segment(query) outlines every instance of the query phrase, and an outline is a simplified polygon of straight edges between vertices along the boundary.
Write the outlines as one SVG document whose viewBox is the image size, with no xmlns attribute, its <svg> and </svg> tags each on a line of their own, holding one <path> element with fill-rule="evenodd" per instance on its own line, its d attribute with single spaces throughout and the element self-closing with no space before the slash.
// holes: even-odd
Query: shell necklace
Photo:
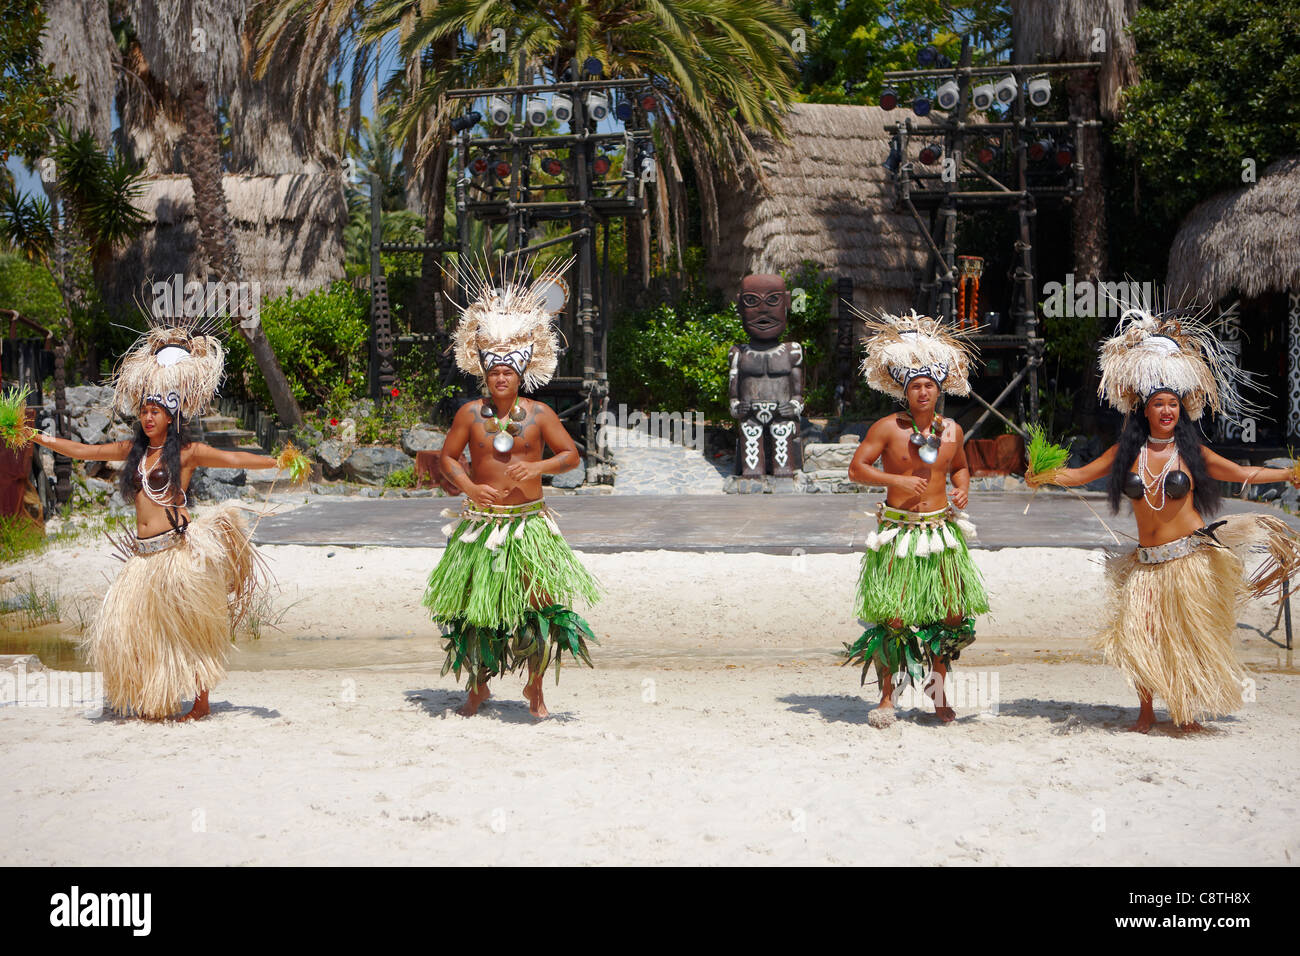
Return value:
<svg viewBox="0 0 1300 956">
<path fill-rule="evenodd" d="M 1143 486 L 1144 498 L 1149 507 L 1156 511 L 1161 511 L 1165 506 L 1167 502 L 1165 491 L 1165 477 L 1178 466 L 1179 456 L 1176 448 L 1171 449 L 1168 459 L 1162 469 L 1157 473 L 1152 472 L 1148 466 L 1148 445 L 1144 443 L 1139 456 L 1139 465 Z M 1158 491 L 1158 495 L 1153 497 L 1152 492 L 1154 486 Z M 1159 506 L 1154 502 L 1159 499 Z"/>
<path fill-rule="evenodd" d="M 173 499 L 172 487 L 170 477 L 167 478 L 162 488 L 156 491 L 151 484 L 149 476 L 150 470 L 147 466 L 148 455 L 146 454 L 141 457 L 137 470 L 141 488 L 149 500 L 162 507 L 166 508 L 177 507 Z M 188 497 L 182 490 L 181 495 L 182 501 L 179 506 L 183 508 L 188 506 Z"/>
<path fill-rule="evenodd" d="M 519 424 L 527 415 L 520 405 L 517 396 L 507 419 L 498 418 L 494 407 L 490 400 L 485 399 L 482 406 L 482 413 L 485 419 L 491 419 L 490 423 L 485 426 L 489 432 L 495 428 L 496 434 L 493 440 L 493 447 L 498 453 L 507 454 L 514 446 L 514 436 L 519 434 L 523 428 Z"/>
<path fill-rule="evenodd" d="M 943 427 L 943 420 L 936 414 L 930 426 L 931 435 L 927 436 L 921 433 L 914 419 L 909 415 L 914 433 L 909 439 L 911 444 L 917 446 L 919 458 L 926 464 L 932 464 L 936 462 L 942 441 L 941 434 Z"/>
</svg>

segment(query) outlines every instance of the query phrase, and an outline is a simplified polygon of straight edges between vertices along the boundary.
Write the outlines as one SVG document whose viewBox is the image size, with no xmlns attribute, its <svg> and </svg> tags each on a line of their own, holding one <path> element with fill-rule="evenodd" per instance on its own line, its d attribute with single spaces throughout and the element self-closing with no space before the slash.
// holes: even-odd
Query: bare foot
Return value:
<svg viewBox="0 0 1300 956">
<path fill-rule="evenodd" d="M 176 722 L 181 722 L 201 719 L 209 715 L 210 711 L 208 696 L 208 691 L 204 689 L 196 699 L 190 711 L 180 717 L 175 718 Z"/>
<path fill-rule="evenodd" d="M 474 716 L 484 700 L 488 699 L 491 695 L 485 682 L 474 687 L 469 691 L 466 703 L 456 712 L 463 716 Z"/>
<path fill-rule="evenodd" d="M 544 703 L 541 674 L 528 681 L 525 685 L 523 692 L 530 705 L 530 713 L 535 717 L 542 719 L 546 718 L 550 715 Z"/>
<path fill-rule="evenodd" d="M 877 707 L 868 714 L 868 725 L 874 728 L 881 729 L 892 725 L 896 720 L 893 697 L 893 686 L 892 675 L 888 673 L 878 673 L 878 679 L 880 683 L 881 698 Z"/>
<path fill-rule="evenodd" d="M 1154 714 L 1147 713 L 1144 711 L 1139 714 L 1138 720 L 1127 729 L 1131 732 L 1135 732 L 1145 734 L 1151 730 L 1155 723 Z"/>
<path fill-rule="evenodd" d="M 1191 723 L 1176 726 L 1177 731 L 1181 733 L 1195 733 L 1202 732 L 1206 729 L 1196 721 L 1192 721 Z"/>
<path fill-rule="evenodd" d="M 956 717 L 955 711 L 952 707 L 944 706 L 936 706 L 935 712 L 941 722 L 945 724 L 953 722 Z"/>
</svg>

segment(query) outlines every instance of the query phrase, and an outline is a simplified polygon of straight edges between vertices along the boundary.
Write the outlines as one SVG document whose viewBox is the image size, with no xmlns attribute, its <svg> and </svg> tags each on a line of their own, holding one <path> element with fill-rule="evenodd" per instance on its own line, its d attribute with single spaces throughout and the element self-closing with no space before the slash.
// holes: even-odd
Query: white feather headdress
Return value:
<svg viewBox="0 0 1300 956">
<path fill-rule="evenodd" d="M 942 321 L 912 312 L 904 317 L 883 313 L 877 317 L 856 313 L 864 322 L 868 337 L 864 339 L 865 356 L 860 369 L 869 386 L 897 398 L 904 398 L 907 385 L 916 377 L 930 377 L 948 394 L 963 396 L 970 394 L 969 374 L 974 351 L 970 344 Z"/>
<path fill-rule="evenodd" d="M 188 419 L 203 413 L 211 403 L 223 379 L 225 351 L 221 342 L 211 331 L 210 323 L 202 319 L 187 324 L 184 319 L 166 318 L 162 324 L 151 319 L 151 326 L 124 355 L 113 376 L 114 404 L 123 416 L 135 416 L 146 401 L 162 406 L 174 417 L 178 411 Z"/>
<path fill-rule="evenodd" d="M 1205 310 L 1185 309 L 1156 314 L 1137 308 L 1124 311 L 1113 337 L 1102 343 L 1099 360 L 1101 375 L 1098 394 L 1116 410 L 1126 413 L 1141 410 L 1156 392 L 1167 391 L 1177 395 L 1189 420 L 1198 420 L 1205 410 L 1234 419 L 1258 410 L 1240 396 L 1240 385 L 1249 379 L 1249 373 L 1242 370 L 1204 322 Z"/>
<path fill-rule="evenodd" d="M 453 336 L 453 345 L 456 364 L 462 371 L 484 380 L 489 369 L 497 364 L 508 364 L 520 374 L 522 391 L 531 391 L 549 382 L 558 366 L 559 339 L 546 298 L 546 286 L 556 283 L 563 285 L 563 275 L 572 263 L 572 259 L 554 264 L 535 279 L 530 280 L 531 263 L 522 263 L 498 285 L 483 267 L 462 267 L 459 271 L 460 280 L 474 298 L 463 312 Z"/>
</svg>

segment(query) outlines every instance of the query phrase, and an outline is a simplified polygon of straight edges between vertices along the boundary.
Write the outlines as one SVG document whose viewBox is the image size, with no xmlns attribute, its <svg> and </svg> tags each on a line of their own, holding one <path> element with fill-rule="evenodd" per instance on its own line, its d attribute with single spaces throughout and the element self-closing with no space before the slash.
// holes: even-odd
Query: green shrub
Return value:
<svg viewBox="0 0 1300 956">
<path fill-rule="evenodd" d="M 296 298 L 292 291 L 261 304 L 261 325 L 298 401 L 307 409 L 315 409 L 341 393 L 355 399 L 364 392 L 368 358 L 369 327 L 366 296 L 341 279 L 329 286 Z M 230 384 L 269 408 L 272 404 L 265 382 L 245 341 L 236 334 L 227 339 L 231 351 L 227 365 Z"/>
<path fill-rule="evenodd" d="M 735 304 L 699 286 L 685 290 L 675 305 L 663 305 L 618 316 L 609 336 L 609 374 L 615 400 L 644 410 L 698 410 L 711 420 L 728 420 L 728 380 L 730 347 L 747 341 Z M 832 283 L 815 264 L 808 262 L 785 277 L 793 298 L 786 339 L 802 343 L 804 350 L 804 395 L 809 414 L 826 414 L 833 397 L 834 384 L 831 358 L 836 331 L 831 319 Z"/>
<path fill-rule="evenodd" d="M 34 554 L 43 549 L 46 543 L 44 531 L 29 519 L 23 516 L 0 516 L 0 564 L 17 561 L 29 554 Z"/>
<path fill-rule="evenodd" d="M 393 472 L 388 475 L 384 481 L 384 487 L 389 488 L 414 488 L 416 483 L 414 465 L 412 465 Z"/>
</svg>

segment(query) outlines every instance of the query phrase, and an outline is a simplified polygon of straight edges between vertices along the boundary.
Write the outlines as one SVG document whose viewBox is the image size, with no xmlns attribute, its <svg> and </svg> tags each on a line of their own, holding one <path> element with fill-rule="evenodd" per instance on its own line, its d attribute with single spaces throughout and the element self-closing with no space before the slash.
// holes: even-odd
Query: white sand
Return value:
<svg viewBox="0 0 1300 956">
<path fill-rule="evenodd" d="M 0 796 L 0 863 L 70 864 L 523 863 L 741 863 L 1288 864 L 1300 851 L 1300 831 L 1291 802 L 1300 763 L 1293 735 L 1300 678 L 1261 632 L 1272 628 L 1274 610 L 1254 604 L 1241 619 L 1242 656 L 1256 669 L 1255 700 L 1197 737 L 1123 734 L 1137 712 L 1134 694 L 1086 645 L 1097 618 L 1102 571 L 1093 553 L 1070 549 L 976 551 L 995 609 L 958 665 L 961 719 L 947 728 L 915 709 L 885 732 L 865 724 L 874 687 L 859 688 L 857 671 L 833 666 L 832 651 L 861 630 L 848 616 L 857 564 L 855 555 L 766 556 L 653 552 L 583 558 L 609 589 L 607 599 L 587 615 L 601 641 L 595 671 L 565 666 L 559 686 L 546 684 L 553 718 L 538 725 L 528 715 L 515 678 L 501 682 L 477 718 L 452 714 L 464 696 L 453 677 L 438 678 L 441 655 L 418 598 L 436 550 L 263 548 L 283 589 L 275 599 L 280 630 L 241 647 L 230 678 L 213 692 L 214 717 L 190 726 L 87 718 L 74 709 L 0 707 L 0 752 L 9 785 Z M 117 566 L 98 545 L 52 552 L 3 574 L 58 582 L 65 602 L 99 595 Z"/>
</svg>

